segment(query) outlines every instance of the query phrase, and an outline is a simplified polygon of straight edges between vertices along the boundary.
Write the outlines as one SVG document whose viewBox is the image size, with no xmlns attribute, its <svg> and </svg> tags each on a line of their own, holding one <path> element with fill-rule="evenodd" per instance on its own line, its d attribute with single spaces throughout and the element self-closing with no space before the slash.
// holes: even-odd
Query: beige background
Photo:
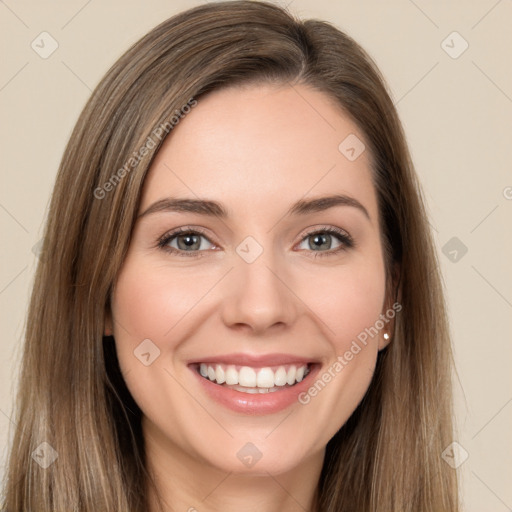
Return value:
<svg viewBox="0 0 512 512">
<path fill-rule="evenodd" d="M 427 199 L 446 284 L 458 375 L 456 386 L 458 441 L 469 457 L 462 465 L 464 509 L 469 512 L 503 512 L 512 509 L 512 438 L 512 389 L 510 376 L 512 363 L 512 240 L 510 235 L 512 215 L 512 1 L 504 0 L 434 2 L 423 0 L 365 1 L 293 0 L 289 9 L 300 16 L 327 19 L 359 41 L 375 59 L 389 82 Z M 37 257 L 35 253 L 59 160 L 78 115 L 95 84 L 129 45 L 158 23 L 177 12 L 200 3 L 192 0 L 168 1 L 73 0 L 65 2 L 0 1 L 2 60 L 0 65 L 1 153 L 0 225 L 1 229 L 0 306 L 1 323 L 0 368 L 0 477 L 4 467 L 25 313 Z M 46 30 L 60 46 L 45 60 L 30 47 L 32 42 L 50 48 L 48 36 L 37 37 Z M 459 57 L 452 58 L 464 48 L 466 41 L 469 46 Z M 460 243 L 468 248 L 463 256 Z"/>
</svg>

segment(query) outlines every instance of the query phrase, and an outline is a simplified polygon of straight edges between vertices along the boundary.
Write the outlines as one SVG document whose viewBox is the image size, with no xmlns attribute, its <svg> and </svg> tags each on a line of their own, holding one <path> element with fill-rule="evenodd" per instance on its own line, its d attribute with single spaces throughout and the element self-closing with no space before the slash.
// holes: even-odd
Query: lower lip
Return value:
<svg viewBox="0 0 512 512">
<path fill-rule="evenodd" d="M 199 380 L 205 391 L 213 400 L 233 411 L 249 415 L 262 415 L 275 413 L 285 409 L 295 403 L 298 403 L 298 395 L 309 388 L 314 376 L 319 372 L 320 367 L 317 363 L 310 366 L 310 371 L 303 380 L 291 387 L 284 387 L 278 391 L 259 394 L 247 393 L 228 388 L 224 386 L 216 384 L 200 375 L 197 370 L 197 365 L 190 366 L 190 368 Z"/>
</svg>

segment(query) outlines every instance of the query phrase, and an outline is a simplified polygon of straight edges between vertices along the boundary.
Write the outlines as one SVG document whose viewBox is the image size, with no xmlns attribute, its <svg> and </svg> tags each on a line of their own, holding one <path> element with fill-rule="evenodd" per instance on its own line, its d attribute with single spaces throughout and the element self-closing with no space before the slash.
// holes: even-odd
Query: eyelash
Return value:
<svg viewBox="0 0 512 512">
<path fill-rule="evenodd" d="M 338 248 L 325 251 L 315 251 L 311 250 L 307 252 L 313 253 L 312 257 L 316 258 L 319 257 L 331 256 L 355 247 L 355 243 L 351 236 L 347 233 L 340 229 L 332 226 L 325 226 L 303 234 L 301 239 L 301 243 L 307 238 L 316 234 L 327 234 L 334 235 L 341 244 Z M 181 234 L 201 235 L 214 245 L 209 239 L 205 231 L 199 228 L 181 227 L 163 235 L 158 239 L 157 246 L 166 252 L 180 256 L 199 258 L 205 256 L 205 250 L 201 251 L 183 251 L 172 248 L 167 245 L 177 236 Z"/>
</svg>

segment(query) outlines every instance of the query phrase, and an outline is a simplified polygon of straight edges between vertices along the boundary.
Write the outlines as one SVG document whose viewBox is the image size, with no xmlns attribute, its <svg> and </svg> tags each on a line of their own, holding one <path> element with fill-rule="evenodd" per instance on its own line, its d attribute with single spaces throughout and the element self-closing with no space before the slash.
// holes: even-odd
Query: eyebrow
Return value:
<svg viewBox="0 0 512 512">
<path fill-rule="evenodd" d="M 228 216 L 227 210 L 219 203 L 215 201 L 209 200 L 185 198 L 166 198 L 158 201 L 149 206 L 145 211 L 137 217 L 140 218 L 154 213 L 163 212 L 186 212 L 209 216 L 215 216 L 225 220 Z M 312 213 L 321 212 L 334 207 L 341 206 L 346 206 L 355 208 L 360 211 L 371 221 L 370 215 L 367 210 L 359 201 L 352 197 L 340 194 L 310 199 L 306 200 L 302 199 L 293 204 L 286 213 L 285 216 L 296 215 L 306 215 Z"/>
</svg>

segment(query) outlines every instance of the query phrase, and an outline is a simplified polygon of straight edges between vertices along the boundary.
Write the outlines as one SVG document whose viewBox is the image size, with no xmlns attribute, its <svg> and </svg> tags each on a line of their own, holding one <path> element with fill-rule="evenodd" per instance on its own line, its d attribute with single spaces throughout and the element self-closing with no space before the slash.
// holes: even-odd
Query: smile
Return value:
<svg viewBox="0 0 512 512">
<path fill-rule="evenodd" d="M 245 354 L 227 354 L 222 356 L 214 356 L 189 362 L 188 366 L 199 385 L 198 391 L 213 402 L 232 411 L 246 415 L 262 415 L 276 413 L 298 403 L 298 396 L 308 388 L 323 366 L 319 361 L 288 354 L 251 355 Z"/>
<path fill-rule="evenodd" d="M 198 366 L 198 371 L 202 377 L 216 384 L 238 391 L 252 394 L 274 392 L 279 391 L 280 389 L 292 387 L 303 380 L 306 375 L 310 372 L 309 364 L 305 364 L 297 365 L 293 364 L 270 367 L 255 368 L 248 366 L 240 366 L 220 364 L 212 364 L 200 363 Z"/>
</svg>

